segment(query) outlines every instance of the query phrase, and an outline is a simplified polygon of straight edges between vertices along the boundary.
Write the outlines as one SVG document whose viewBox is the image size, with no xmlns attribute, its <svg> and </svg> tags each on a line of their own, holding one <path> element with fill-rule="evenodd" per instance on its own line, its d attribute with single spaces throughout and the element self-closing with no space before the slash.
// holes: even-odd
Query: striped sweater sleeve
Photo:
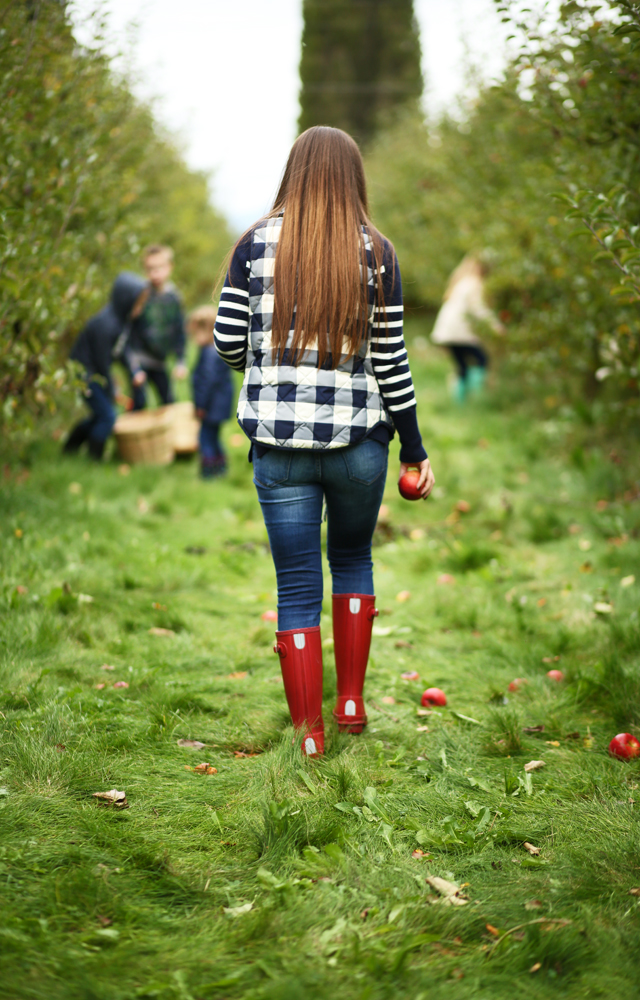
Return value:
<svg viewBox="0 0 640 1000">
<path fill-rule="evenodd" d="M 249 319 L 249 282 L 246 250 L 239 245 L 233 254 L 221 293 L 214 331 L 214 342 L 219 355 L 228 366 L 244 373 L 248 347 Z"/>
<path fill-rule="evenodd" d="M 417 406 L 408 357 L 403 335 L 403 306 L 401 277 L 397 259 L 394 254 L 392 264 L 386 268 L 383 278 L 383 287 L 386 310 L 386 322 L 384 312 L 376 306 L 373 311 L 371 355 L 373 368 L 384 402 L 400 438 L 401 443 L 400 460 L 409 463 L 422 461 L 428 456 L 423 446 L 417 420 Z"/>
</svg>

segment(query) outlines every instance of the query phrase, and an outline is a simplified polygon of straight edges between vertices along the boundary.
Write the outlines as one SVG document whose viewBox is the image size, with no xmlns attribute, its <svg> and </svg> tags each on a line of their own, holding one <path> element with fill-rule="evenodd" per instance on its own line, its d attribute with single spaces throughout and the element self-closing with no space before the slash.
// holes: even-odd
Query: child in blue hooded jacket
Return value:
<svg viewBox="0 0 640 1000">
<path fill-rule="evenodd" d="M 192 386 L 196 416 L 201 422 L 199 440 L 202 479 L 208 479 L 224 475 L 227 468 L 226 456 L 220 441 L 220 424 L 230 418 L 233 398 L 233 388 L 230 370 L 219 356 L 213 342 L 213 329 L 216 318 L 216 309 L 212 306 L 203 306 L 190 313 L 188 328 L 191 337 L 200 350 L 197 362 L 192 374 Z"/>
<path fill-rule="evenodd" d="M 84 392 L 85 401 L 91 412 L 90 416 L 77 424 L 71 431 L 64 446 L 64 453 L 76 453 L 86 442 L 90 456 L 98 460 L 102 458 L 106 444 L 115 423 L 114 386 L 111 374 L 111 367 L 119 340 L 127 337 L 127 329 L 141 305 L 146 285 L 142 277 L 128 272 L 123 272 L 115 279 L 109 302 L 102 310 L 90 318 L 78 336 L 71 350 L 70 359 L 77 362 L 84 369 L 83 376 L 86 384 Z"/>
</svg>

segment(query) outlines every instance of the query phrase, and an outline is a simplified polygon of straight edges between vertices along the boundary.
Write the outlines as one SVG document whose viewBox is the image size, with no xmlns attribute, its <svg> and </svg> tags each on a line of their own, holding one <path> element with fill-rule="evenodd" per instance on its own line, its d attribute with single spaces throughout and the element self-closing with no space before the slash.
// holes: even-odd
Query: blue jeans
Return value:
<svg viewBox="0 0 640 1000">
<path fill-rule="evenodd" d="M 116 412 L 109 393 L 102 384 L 96 381 L 89 381 L 87 388 L 87 394 L 84 400 L 92 411 L 92 415 L 78 426 L 77 431 L 83 433 L 84 438 L 103 444 L 110 436 L 116 420 Z"/>
<path fill-rule="evenodd" d="M 323 584 L 321 554 L 321 524 L 323 499 L 326 500 L 328 525 L 327 552 L 333 583 L 333 593 L 373 594 L 373 565 L 371 555 L 371 542 L 385 486 L 389 446 L 367 438 L 357 445 L 329 451 L 268 449 L 259 457 L 254 454 L 254 476 L 276 571 L 278 587 L 278 628 L 282 631 L 319 625 L 323 598 Z"/>
</svg>

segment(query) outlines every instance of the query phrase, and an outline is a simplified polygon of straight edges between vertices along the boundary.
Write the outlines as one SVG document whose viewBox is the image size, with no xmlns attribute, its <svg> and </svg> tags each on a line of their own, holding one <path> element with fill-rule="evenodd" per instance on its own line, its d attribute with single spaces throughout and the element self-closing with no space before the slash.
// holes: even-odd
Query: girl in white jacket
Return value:
<svg viewBox="0 0 640 1000">
<path fill-rule="evenodd" d="M 482 321 L 489 324 L 497 332 L 502 332 L 502 327 L 494 313 L 489 309 L 484 300 L 483 288 L 488 269 L 485 263 L 474 257 L 467 255 L 451 275 L 431 336 L 432 342 L 449 350 L 457 364 L 458 376 L 455 387 L 455 397 L 459 402 L 463 402 L 469 390 L 480 389 L 483 385 L 488 364 L 488 356 L 474 329 L 475 321 Z M 470 359 L 474 364 L 469 366 Z"/>
</svg>

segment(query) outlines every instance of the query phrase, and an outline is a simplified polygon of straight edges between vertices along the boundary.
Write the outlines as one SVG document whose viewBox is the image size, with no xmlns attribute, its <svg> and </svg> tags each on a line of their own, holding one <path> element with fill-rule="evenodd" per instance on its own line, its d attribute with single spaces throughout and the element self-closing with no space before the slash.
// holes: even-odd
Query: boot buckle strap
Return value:
<svg viewBox="0 0 640 1000">
<path fill-rule="evenodd" d="M 379 613 L 378 609 L 372 607 L 368 610 L 367 615 L 368 620 L 372 621 L 373 619 L 379 615 Z"/>
<path fill-rule="evenodd" d="M 278 654 L 281 659 L 285 659 L 287 654 L 285 645 L 280 643 L 276 643 L 273 647 L 274 653 Z"/>
</svg>

